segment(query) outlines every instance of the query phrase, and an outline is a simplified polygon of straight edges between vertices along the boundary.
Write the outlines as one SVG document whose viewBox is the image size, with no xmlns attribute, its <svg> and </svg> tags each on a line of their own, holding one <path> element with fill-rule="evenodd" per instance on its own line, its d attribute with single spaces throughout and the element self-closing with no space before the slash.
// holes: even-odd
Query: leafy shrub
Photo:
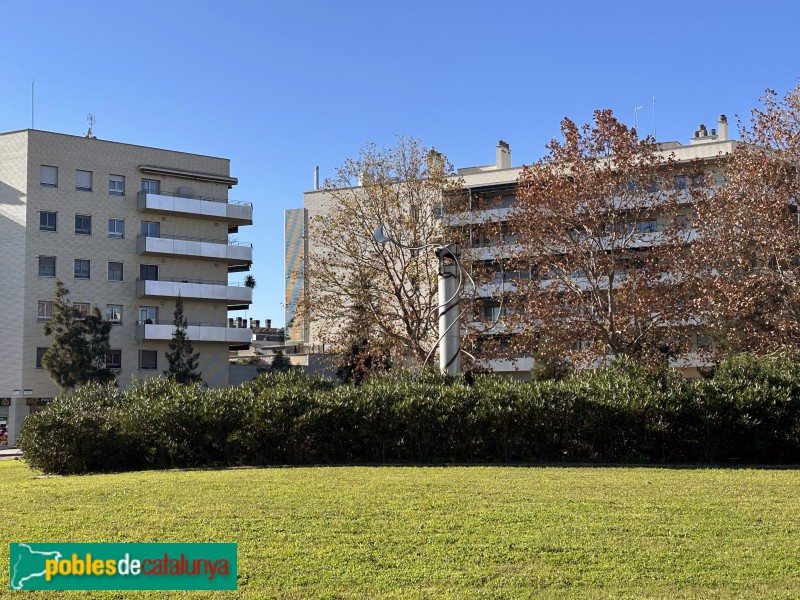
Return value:
<svg viewBox="0 0 800 600">
<path fill-rule="evenodd" d="M 570 374 L 560 379 L 522 383 L 490 376 L 479 376 L 475 380 L 426 372 L 391 371 L 368 378 L 356 387 L 321 378 L 307 378 L 294 371 L 269 373 L 235 388 L 211 389 L 159 379 L 142 380 L 123 392 L 111 387 L 87 385 L 25 420 L 19 444 L 31 466 L 47 472 L 70 473 L 157 468 L 267 464 L 410 462 L 529 462 L 533 461 L 664 462 L 800 462 L 800 365 L 783 358 L 758 358 L 744 355 L 721 364 L 711 380 L 687 381 L 671 370 L 643 368 L 621 358 L 608 368 Z"/>
</svg>

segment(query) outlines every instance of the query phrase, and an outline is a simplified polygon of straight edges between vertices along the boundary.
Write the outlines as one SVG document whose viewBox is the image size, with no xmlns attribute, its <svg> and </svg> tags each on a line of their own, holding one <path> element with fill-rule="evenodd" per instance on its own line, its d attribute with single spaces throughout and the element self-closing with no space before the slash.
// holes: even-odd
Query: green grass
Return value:
<svg viewBox="0 0 800 600">
<path fill-rule="evenodd" d="M 239 595 L 247 597 L 333 597 L 644 598 L 800 598 L 800 474 L 799 470 L 511 467 L 355 467 L 146 472 L 111 475 L 37 478 L 21 461 L 0 462 L 4 542 L 84 541 L 231 541 L 239 543 Z M 0 555 L 0 579 L 8 586 L 8 544 L 4 543 Z"/>
</svg>

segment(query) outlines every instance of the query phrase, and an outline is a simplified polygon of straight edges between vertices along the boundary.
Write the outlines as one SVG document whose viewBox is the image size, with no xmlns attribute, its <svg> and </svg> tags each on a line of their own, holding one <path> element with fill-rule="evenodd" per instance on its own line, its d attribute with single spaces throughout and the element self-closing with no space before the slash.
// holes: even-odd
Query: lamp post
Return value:
<svg viewBox="0 0 800 600">
<path fill-rule="evenodd" d="M 439 322 L 439 342 L 440 350 L 439 357 L 440 369 L 443 373 L 456 374 L 460 372 L 460 306 L 461 288 L 460 265 L 458 260 L 460 251 L 458 244 L 453 244 L 438 247 L 435 252 L 439 260 L 438 277 Z"/>
<path fill-rule="evenodd" d="M 460 348 L 460 306 L 462 282 L 462 272 L 459 260 L 460 248 L 458 244 L 451 244 L 431 243 L 420 246 L 407 246 L 388 236 L 380 224 L 375 230 L 373 236 L 376 242 L 383 244 L 390 242 L 401 248 L 409 250 L 418 250 L 433 248 L 439 261 L 438 274 L 438 322 L 439 336 L 437 343 L 440 349 L 439 357 L 440 369 L 443 373 L 452 374 L 457 374 L 461 371 Z"/>
</svg>

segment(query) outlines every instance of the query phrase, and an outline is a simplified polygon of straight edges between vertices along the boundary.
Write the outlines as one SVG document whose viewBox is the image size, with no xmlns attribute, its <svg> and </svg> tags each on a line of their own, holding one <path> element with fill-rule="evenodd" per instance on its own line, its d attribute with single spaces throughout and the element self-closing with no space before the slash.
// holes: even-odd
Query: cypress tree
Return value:
<svg viewBox="0 0 800 600">
<path fill-rule="evenodd" d="M 180 294 L 176 300 L 173 323 L 174 327 L 172 339 L 169 345 L 169 351 L 165 352 L 169 367 L 164 373 L 169 379 L 173 379 L 180 383 L 193 383 L 202 382 L 201 374 L 197 372 L 199 353 L 194 353 L 193 347 L 187 335 L 187 322 L 184 316 L 182 299 Z"/>
<path fill-rule="evenodd" d="M 60 280 L 57 280 L 52 316 L 44 326 L 44 335 L 53 336 L 53 343 L 44 354 L 42 358 L 42 365 L 53 380 L 64 392 L 91 381 L 107 383 L 115 380 L 115 374 L 106 367 L 106 355 L 109 349 L 109 340 L 111 324 L 103 318 L 98 308 L 94 307 L 91 314 L 82 319 L 79 309 L 69 300 L 69 292 Z"/>
</svg>

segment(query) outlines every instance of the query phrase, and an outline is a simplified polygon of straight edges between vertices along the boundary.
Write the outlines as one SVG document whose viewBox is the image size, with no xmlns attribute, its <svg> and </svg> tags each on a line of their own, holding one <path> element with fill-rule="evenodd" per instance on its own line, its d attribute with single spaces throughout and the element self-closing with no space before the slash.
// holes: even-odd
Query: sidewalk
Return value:
<svg viewBox="0 0 800 600">
<path fill-rule="evenodd" d="M 23 456 L 22 455 L 22 451 L 18 449 L 14 448 L 9 449 L 5 448 L 0 450 L 0 460 L 9 460 Z"/>
</svg>

